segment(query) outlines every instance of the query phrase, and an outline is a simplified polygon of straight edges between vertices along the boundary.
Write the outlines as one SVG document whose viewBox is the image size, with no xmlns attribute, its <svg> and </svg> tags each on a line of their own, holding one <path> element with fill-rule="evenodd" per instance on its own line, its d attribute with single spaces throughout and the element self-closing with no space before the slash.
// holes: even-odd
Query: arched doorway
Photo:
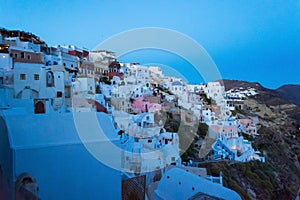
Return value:
<svg viewBox="0 0 300 200">
<path fill-rule="evenodd" d="M 41 101 L 39 101 L 35 103 L 35 106 L 34 113 L 37 114 L 45 113 L 45 106 L 43 102 Z"/>
<path fill-rule="evenodd" d="M 16 196 L 16 200 L 22 200 L 26 199 L 31 200 L 37 200 L 39 199 L 37 194 L 39 189 L 38 188 L 36 181 L 32 176 L 26 173 L 22 173 L 18 178 L 16 182 L 15 190 Z"/>
</svg>

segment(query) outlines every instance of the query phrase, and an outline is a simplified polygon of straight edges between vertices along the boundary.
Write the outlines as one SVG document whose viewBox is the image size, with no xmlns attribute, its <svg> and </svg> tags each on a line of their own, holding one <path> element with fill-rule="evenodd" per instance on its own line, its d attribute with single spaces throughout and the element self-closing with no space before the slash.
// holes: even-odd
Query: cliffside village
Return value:
<svg viewBox="0 0 300 200">
<path fill-rule="evenodd" d="M 66 46 L 59 45 L 54 47 L 48 47 L 44 42 L 28 33 L 17 31 L 16 32 L 1 30 L 0 43 L 0 62 L 1 66 L 0 85 L 13 82 L 16 96 L 20 98 L 38 97 L 42 99 L 45 95 L 38 81 L 43 81 L 47 83 L 42 86 L 46 88 L 55 84 L 59 91 L 52 95 L 56 96 L 54 101 L 55 109 L 59 110 L 64 103 L 68 109 L 72 108 L 81 111 L 95 109 L 100 112 L 112 113 L 123 135 L 133 135 L 143 131 L 145 127 L 163 126 L 154 123 L 154 114 L 161 111 L 178 112 L 178 109 L 191 111 L 194 116 L 190 119 L 205 123 L 210 127 L 208 136 L 216 140 L 212 147 L 215 159 L 227 159 L 245 162 L 253 160 L 265 161 L 252 147 L 251 143 L 243 138 L 239 133 L 245 133 L 253 137 L 258 136 L 256 124 L 258 122 L 250 118 L 232 116 L 232 111 L 241 108 L 244 99 L 257 94 L 254 88 L 239 88 L 225 92 L 224 86 L 217 82 L 211 82 L 204 84 L 192 85 L 184 82 L 181 78 L 165 76 L 158 66 L 144 66 L 137 63 L 126 63 L 118 62 L 114 53 L 107 50 L 99 50 L 89 51 L 72 45 Z M 44 99 L 36 102 L 35 112 L 47 112 L 47 108 L 39 105 L 45 104 Z M 214 102 L 208 104 L 203 102 L 203 95 Z M 145 133 L 149 139 L 154 136 L 149 133 Z M 66 97 L 66 101 L 62 102 L 62 96 Z M 10 74 L 13 68 L 15 73 Z M 89 101 L 80 101 L 87 98 Z M 161 142 L 161 137 L 156 139 Z M 72 102 L 70 97 L 74 97 Z"/>
<path fill-rule="evenodd" d="M 219 82 L 210 82 L 206 84 L 188 84 L 180 78 L 164 75 L 161 69 L 157 66 L 144 66 L 136 62 L 128 63 L 119 62 L 113 52 L 106 50 L 95 50 L 91 51 L 71 45 L 66 46 L 62 45 L 49 47 L 38 37 L 30 33 L 0 29 L 0 93 L 1 97 L 0 107 L 4 110 L 20 107 L 23 109 L 15 109 L 14 112 L 28 112 L 36 114 L 44 114 L 70 112 L 102 112 L 109 115 L 120 140 L 122 148 L 126 150 L 122 156 L 122 168 L 128 173 L 138 173 L 154 171 L 169 166 L 181 165 L 180 150 L 180 142 L 178 134 L 174 132 L 168 132 L 164 127 L 164 121 L 157 117 L 160 113 L 167 112 L 179 116 L 183 112 L 190 112 L 192 116 L 185 120 L 189 122 L 204 123 L 210 127 L 206 136 L 216 141 L 207 149 L 213 153 L 213 160 L 229 160 L 243 162 L 255 160 L 265 162 L 264 158 L 259 151 L 254 149 L 249 141 L 243 137 L 242 133 L 254 137 L 258 137 L 257 126 L 258 120 L 239 115 L 232 115 L 233 111 L 241 108 L 244 99 L 257 94 L 254 88 L 238 88 L 226 92 L 224 86 Z M 209 180 L 222 184 L 222 179 L 205 176 Z M 162 185 L 157 188 L 156 195 L 161 195 L 165 192 Z"/>
</svg>

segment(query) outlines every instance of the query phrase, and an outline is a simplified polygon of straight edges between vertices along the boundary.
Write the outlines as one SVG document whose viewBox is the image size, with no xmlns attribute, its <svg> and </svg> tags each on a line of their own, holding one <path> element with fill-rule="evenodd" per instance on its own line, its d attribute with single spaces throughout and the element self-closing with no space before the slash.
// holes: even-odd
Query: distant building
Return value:
<svg viewBox="0 0 300 200">
<path fill-rule="evenodd" d="M 124 111 L 130 113 L 134 112 L 134 110 L 129 99 L 124 97 L 116 97 L 114 94 L 111 98 L 111 104 L 114 108 L 116 110 L 120 111 Z"/>
<path fill-rule="evenodd" d="M 96 51 L 91 51 L 89 54 L 89 61 L 93 62 L 95 67 L 94 73 L 96 74 L 96 77 L 104 76 L 108 76 L 109 69 L 109 65 L 113 62 L 115 62 L 117 59 L 116 55 L 113 52 L 105 50 L 94 50 Z"/>
<path fill-rule="evenodd" d="M 122 80 L 124 80 L 124 74 L 125 73 L 121 72 L 121 66 L 119 62 L 115 61 L 111 63 L 110 64 L 108 68 L 108 73 L 109 79 L 111 79 L 115 76 L 117 76 Z"/>
<path fill-rule="evenodd" d="M 207 97 L 210 98 L 211 98 L 217 101 L 217 102 L 223 99 L 225 95 L 225 90 L 224 86 L 221 85 L 220 82 L 208 82 L 206 86 L 205 91 L 207 93 Z"/>
<path fill-rule="evenodd" d="M 183 84 L 181 82 L 177 81 L 173 82 L 171 84 L 171 89 L 170 89 L 173 94 L 177 95 L 181 95 L 184 91 Z"/>
<path fill-rule="evenodd" d="M 98 77 L 96 78 L 95 73 L 95 67 L 94 63 L 86 60 L 82 60 L 80 63 L 79 68 L 79 72 L 78 77 L 91 77 L 96 79 L 97 82 L 98 80 L 99 82 L 99 78 Z"/>
<path fill-rule="evenodd" d="M 252 136 L 256 136 L 260 134 L 257 133 L 257 128 L 255 124 L 254 124 L 252 119 L 238 119 L 239 125 L 239 131 L 247 134 Z"/>
<path fill-rule="evenodd" d="M 215 134 L 219 139 L 223 134 L 227 139 L 231 138 L 235 138 L 239 137 L 238 132 L 238 127 L 234 125 L 215 125 L 213 124 L 209 126 L 209 132 L 210 130 L 211 134 Z"/>
</svg>

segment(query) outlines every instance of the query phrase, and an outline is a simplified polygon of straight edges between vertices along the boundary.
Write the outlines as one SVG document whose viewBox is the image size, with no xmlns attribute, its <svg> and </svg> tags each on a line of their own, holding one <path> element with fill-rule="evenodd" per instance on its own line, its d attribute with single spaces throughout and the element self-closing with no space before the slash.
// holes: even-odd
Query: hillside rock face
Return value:
<svg viewBox="0 0 300 200">
<path fill-rule="evenodd" d="M 250 105 L 247 100 L 245 104 L 259 108 L 251 113 L 258 116 L 260 121 L 260 126 L 259 130 L 260 136 L 253 141 L 254 146 L 266 155 L 267 165 L 274 174 L 275 175 L 275 179 L 269 182 L 275 181 L 272 189 L 275 190 L 274 186 L 277 185 L 276 190 L 280 191 L 281 199 L 293 199 L 297 192 L 297 188 L 300 184 L 300 167 L 297 158 L 300 154 L 300 135 L 297 122 L 288 112 L 297 108 L 294 104 L 286 104 L 275 106 L 271 106 L 259 103 L 254 100 L 248 100 L 251 101 Z M 300 115 L 299 110 L 297 115 Z"/>
<path fill-rule="evenodd" d="M 253 162 L 245 163 L 232 163 L 228 162 L 203 164 L 201 167 L 207 167 L 209 174 L 217 175 L 221 170 L 224 175 L 224 185 L 236 191 L 241 195 L 243 199 L 295 199 L 300 185 L 300 164 L 298 160 L 300 153 L 300 133 L 299 129 L 300 119 L 300 108 L 289 100 L 281 91 L 268 89 L 263 87 L 258 83 L 253 83 L 237 81 L 232 81 L 224 80 L 226 90 L 236 87 L 241 87 L 245 88 L 250 87 L 256 88 L 259 94 L 244 101 L 244 109 L 239 111 L 244 115 L 254 117 L 258 117 L 259 121 L 258 128 L 258 133 L 261 135 L 256 138 L 246 138 L 251 140 L 254 148 L 259 150 L 266 158 L 266 163 Z M 285 88 L 283 91 L 287 91 Z"/>
<path fill-rule="evenodd" d="M 287 99 L 292 103 L 293 103 L 299 107 L 300 107 L 300 85 L 284 85 L 277 89 L 276 90 L 276 91 Z"/>
</svg>

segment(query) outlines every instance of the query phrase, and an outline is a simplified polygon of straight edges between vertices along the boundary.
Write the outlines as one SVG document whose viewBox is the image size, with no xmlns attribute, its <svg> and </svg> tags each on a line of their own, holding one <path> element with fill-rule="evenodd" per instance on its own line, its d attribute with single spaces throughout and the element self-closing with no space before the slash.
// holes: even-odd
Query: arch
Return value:
<svg viewBox="0 0 300 200">
<path fill-rule="evenodd" d="M 16 183 L 15 184 L 15 191 L 16 199 L 38 199 L 38 195 L 37 194 L 39 189 L 37 185 L 36 181 L 32 176 L 27 173 L 22 173 L 17 179 Z"/>
<path fill-rule="evenodd" d="M 28 88 L 25 88 L 19 92 L 18 93 L 16 96 L 16 98 L 31 98 L 35 99 L 33 98 L 38 98 L 39 94 L 40 93 L 36 90 Z M 31 93 L 27 93 L 30 91 Z M 27 95 L 29 94 L 29 96 Z"/>
</svg>

